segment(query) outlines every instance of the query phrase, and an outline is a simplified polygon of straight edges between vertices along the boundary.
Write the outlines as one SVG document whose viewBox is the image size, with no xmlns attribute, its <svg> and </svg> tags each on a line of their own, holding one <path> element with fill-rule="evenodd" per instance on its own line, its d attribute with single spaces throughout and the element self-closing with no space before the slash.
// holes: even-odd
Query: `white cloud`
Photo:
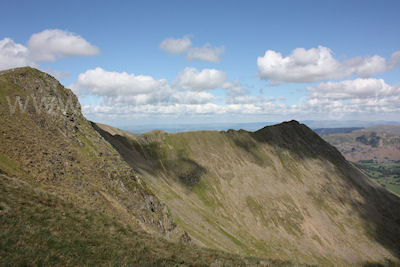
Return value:
<svg viewBox="0 0 400 267">
<path fill-rule="evenodd" d="M 104 106 L 100 105 L 92 106 L 89 105 L 83 106 L 84 113 L 90 116 L 95 115 L 104 114 L 108 116 L 116 116 L 121 117 L 126 116 L 149 115 L 157 116 L 158 117 L 162 115 L 204 115 L 209 114 L 213 115 L 216 114 L 220 115 L 225 114 L 231 115 L 232 114 L 257 114 L 262 112 L 262 108 L 252 104 L 238 104 L 220 105 L 212 103 L 206 103 L 204 104 L 184 104 L 162 105 L 150 105 L 128 106 Z"/>
<path fill-rule="evenodd" d="M 33 34 L 28 42 L 28 46 L 16 43 L 11 38 L 5 38 L 0 41 L 0 70 L 18 67 L 29 66 L 37 67 L 38 66 L 37 62 L 44 61 L 53 61 L 60 58 L 75 56 L 89 56 L 98 54 L 99 50 L 97 47 L 92 45 L 80 36 L 74 34 L 63 30 L 53 29 L 55 30 L 45 30 L 39 33 Z"/>
<path fill-rule="evenodd" d="M 400 112 L 400 108 L 398 104 L 400 100 L 400 96 L 384 97 L 374 99 L 355 99 L 349 102 L 340 100 L 320 99 L 313 98 L 293 105 L 288 105 L 276 103 L 277 99 L 271 99 L 252 97 L 245 99 L 236 99 L 236 101 L 225 101 L 225 103 L 195 102 L 191 103 L 187 101 L 180 102 L 160 103 L 146 103 L 139 105 L 126 104 L 121 105 L 114 102 L 83 106 L 84 113 L 89 116 L 96 116 L 102 113 L 102 116 L 118 118 L 129 118 L 141 116 L 148 117 L 160 118 L 160 116 L 168 116 L 171 118 L 178 116 L 212 116 L 218 115 L 222 116 L 243 115 L 248 119 L 252 116 L 261 116 L 270 118 L 274 117 L 280 120 L 283 118 L 302 118 L 339 119 L 344 117 L 351 118 L 358 115 L 372 114 L 381 116 L 388 113 L 395 114 Z M 203 92 L 190 92 L 193 93 L 205 93 Z"/>
<path fill-rule="evenodd" d="M 45 71 L 49 73 L 57 79 L 60 80 L 60 79 L 64 79 L 70 77 L 71 73 L 70 72 L 56 71 L 50 70 Z"/>
<path fill-rule="evenodd" d="M 339 61 L 333 57 L 332 51 L 326 47 L 320 46 L 317 48 L 312 48 L 308 50 L 301 48 L 294 49 L 290 55 L 286 57 L 282 57 L 281 53 L 268 49 L 263 57 L 258 57 L 257 62 L 260 78 L 271 81 L 274 83 L 293 82 L 301 83 L 314 82 L 332 79 L 336 79 L 350 76 L 355 74 L 361 77 L 369 77 L 377 73 L 389 71 L 399 65 L 400 59 L 400 51 L 395 52 L 389 61 L 382 57 L 377 55 L 371 56 L 354 58 L 344 61 Z"/>
<path fill-rule="evenodd" d="M 162 41 L 159 47 L 163 50 L 167 52 L 171 55 L 180 55 L 186 53 L 187 60 L 198 60 L 202 61 L 218 63 L 225 51 L 225 47 L 214 47 L 210 44 L 206 44 L 202 47 L 192 47 L 192 42 L 189 36 L 185 36 L 181 38 L 168 38 Z"/>
<path fill-rule="evenodd" d="M 168 81 L 164 79 L 158 80 L 154 79 L 150 76 L 129 74 L 125 72 L 117 72 L 107 71 L 99 67 L 88 70 L 78 76 L 78 82 L 72 85 L 72 89 L 76 92 L 82 93 L 93 94 L 101 96 L 116 96 L 120 95 L 125 96 L 139 95 L 161 90 L 169 87 Z"/>
<path fill-rule="evenodd" d="M 29 60 L 28 55 L 28 49 L 24 45 L 15 43 L 12 39 L 8 38 L 4 38 L 6 39 L 0 40 L 0 70 L 18 67 L 27 66 L 27 65 L 36 66 L 33 62 Z"/>
<path fill-rule="evenodd" d="M 189 37 L 185 36 L 181 38 L 168 38 L 162 41 L 159 47 L 163 50 L 168 52 L 169 54 L 174 55 L 180 55 L 188 51 L 189 48 L 191 47 L 192 43 Z"/>
<path fill-rule="evenodd" d="M 389 69 L 393 69 L 399 66 L 400 66 L 400 51 L 395 51 L 397 52 L 394 52 L 391 56 L 389 63 Z"/>
<path fill-rule="evenodd" d="M 360 57 L 354 58 L 344 62 L 342 67 L 344 73 L 347 72 L 347 76 L 354 73 L 360 76 L 361 77 L 369 77 L 377 73 L 384 72 L 388 70 L 389 68 L 387 64 L 386 59 L 380 56 L 376 55 L 372 57 L 368 56 L 364 58 Z"/>
<path fill-rule="evenodd" d="M 245 89 L 241 83 L 238 80 L 224 84 L 224 87 L 226 90 L 227 95 L 231 97 L 246 96 L 247 96 L 250 94 L 249 90 Z"/>
<path fill-rule="evenodd" d="M 100 52 L 99 48 L 91 44 L 84 39 L 80 36 L 73 33 L 57 29 L 50 29 L 32 35 L 28 42 L 29 55 L 32 60 L 39 61 L 53 61 L 59 58 L 77 56 L 90 56 L 98 54 Z"/>
<path fill-rule="evenodd" d="M 146 105 L 150 104 L 157 105 L 172 105 L 177 103 L 184 104 L 203 104 L 215 100 L 215 96 L 206 92 L 202 92 L 180 91 L 172 88 L 166 79 L 157 80 L 150 76 L 130 74 L 123 72 L 110 72 L 99 67 L 80 74 L 76 83 L 70 86 L 74 92 L 84 95 L 95 95 L 101 97 L 105 105 Z"/>
<path fill-rule="evenodd" d="M 376 98 L 360 99 L 355 99 L 351 101 L 351 102 L 347 105 L 353 109 L 353 110 L 348 109 L 348 111 L 359 112 L 359 110 L 365 110 L 369 112 L 396 112 L 400 111 L 400 106 L 397 104 L 400 103 L 400 95 L 395 95 L 397 96 L 385 97 Z"/>
<path fill-rule="evenodd" d="M 100 101 L 91 105 L 86 105 L 83 109 L 86 115 L 93 116 L 100 114 L 119 117 L 130 116 L 157 116 L 166 115 L 170 116 L 189 115 L 197 116 L 208 115 L 212 116 L 216 114 L 222 115 L 243 114 L 263 114 L 267 112 L 273 112 L 277 110 L 274 102 L 282 99 L 269 99 L 259 96 L 250 96 L 238 81 L 232 82 L 227 82 L 226 73 L 213 69 L 205 69 L 200 71 L 194 68 L 187 68 L 179 74 L 175 82 L 175 87 L 170 86 L 165 79 L 156 80 L 150 76 L 136 75 L 132 74 L 107 71 L 101 68 L 96 68 L 80 74 L 77 82 L 72 85 L 73 90 L 85 94 L 98 96 Z M 209 90 L 222 87 L 227 90 L 232 90 L 232 95 L 225 97 L 219 97 L 203 90 Z M 220 102 L 214 103 L 215 99 Z"/>
<path fill-rule="evenodd" d="M 191 104 L 204 104 L 208 103 L 217 99 L 213 94 L 207 92 L 203 92 L 181 91 L 175 91 L 170 97 L 176 101 L 172 101 L 176 103 Z"/>
<path fill-rule="evenodd" d="M 367 114 L 375 115 L 379 114 L 383 119 L 382 115 L 391 112 L 400 112 L 400 108 L 398 104 L 400 100 L 400 96 L 393 96 L 389 97 L 385 96 L 385 97 L 370 98 L 360 99 L 354 99 L 350 101 L 335 100 L 327 99 L 312 99 L 295 107 L 292 111 L 297 109 L 297 113 L 308 114 L 322 114 L 325 118 L 336 119 L 340 119 L 344 117 L 352 118 L 360 114 L 364 115 Z"/>
<path fill-rule="evenodd" d="M 383 96 L 389 96 L 393 95 L 400 94 L 400 86 L 390 86 L 382 79 L 367 78 L 367 79 L 360 78 L 353 80 L 347 80 L 339 82 L 328 82 L 322 83 L 314 87 L 306 87 L 311 93 L 311 97 L 318 98 L 343 99 L 362 98 L 380 97 Z"/>
<path fill-rule="evenodd" d="M 202 47 L 196 47 L 190 48 L 187 54 L 187 59 L 190 60 L 198 60 L 217 63 L 221 61 L 220 60 L 225 51 L 225 47 L 214 47 L 209 44 L 206 44 Z"/>
<path fill-rule="evenodd" d="M 174 84 L 186 90 L 197 91 L 210 90 L 218 88 L 223 88 L 229 85 L 227 82 L 227 77 L 225 72 L 219 70 L 213 69 L 204 69 L 199 71 L 195 68 L 185 68 L 177 77 L 174 82 Z"/>
</svg>

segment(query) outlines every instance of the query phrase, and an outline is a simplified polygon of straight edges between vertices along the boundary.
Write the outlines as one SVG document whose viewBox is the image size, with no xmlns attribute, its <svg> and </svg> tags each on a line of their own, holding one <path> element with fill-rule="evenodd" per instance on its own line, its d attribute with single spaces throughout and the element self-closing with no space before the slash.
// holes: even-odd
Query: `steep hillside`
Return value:
<svg viewBox="0 0 400 267">
<path fill-rule="evenodd" d="M 2 140 L 0 147 L 0 171 L 10 176 L 18 176 L 37 186 L 61 196 L 65 199 L 86 208 L 95 208 L 126 223 L 131 224 L 151 233 L 157 233 L 175 239 L 184 233 L 176 227 L 166 208 L 123 160 L 117 152 L 95 131 L 81 113 L 79 103 L 76 97 L 69 89 L 65 89 L 59 82 L 49 75 L 30 68 L 21 68 L 0 73 L 0 132 Z"/>
<path fill-rule="evenodd" d="M 293 266 L 290 263 L 263 259 L 247 258 L 218 251 L 200 248 L 194 245 L 179 243 L 172 243 L 139 230 L 131 225 L 124 224 L 113 218 L 97 210 L 83 208 L 67 202 L 56 195 L 32 186 L 17 177 L 9 177 L 0 173 L 0 266 L 7 266 Z"/>
<path fill-rule="evenodd" d="M 224 132 L 206 131 L 169 134 L 160 130 L 137 136 L 99 125 L 93 125 L 120 153 L 126 161 L 146 179 L 152 189 L 170 208 L 176 222 L 192 237 L 194 242 L 206 247 L 220 249 L 230 252 L 312 264 L 363 264 L 369 262 L 399 262 L 400 210 L 400 199 L 369 179 L 349 162 L 333 147 L 304 125 L 291 121 L 252 132 L 231 130 Z"/>
</svg>

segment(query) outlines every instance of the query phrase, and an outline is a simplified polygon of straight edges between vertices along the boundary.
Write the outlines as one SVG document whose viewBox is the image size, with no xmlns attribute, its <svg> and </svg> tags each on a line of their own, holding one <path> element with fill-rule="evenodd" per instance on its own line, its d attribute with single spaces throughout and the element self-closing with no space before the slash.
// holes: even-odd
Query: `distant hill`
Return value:
<svg viewBox="0 0 400 267">
<path fill-rule="evenodd" d="M 352 132 L 356 130 L 360 130 L 364 128 L 360 127 L 349 127 L 347 128 L 320 128 L 314 129 L 315 132 L 320 135 L 334 134 L 343 133 L 348 133 Z"/>
<path fill-rule="evenodd" d="M 349 128 L 358 127 L 362 128 L 367 127 L 371 127 L 381 125 L 395 125 L 400 126 L 400 121 L 395 121 L 377 120 L 371 121 L 351 120 L 305 120 L 301 122 L 305 124 L 309 127 L 313 129 L 320 128 Z"/>
<path fill-rule="evenodd" d="M 277 123 L 269 122 L 252 122 L 250 123 L 207 123 L 190 124 L 186 123 L 178 124 L 180 123 L 174 124 L 155 124 L 132 126 L 128 126 L 121 128 L 127 131 L 131 132 L 135 134 L 142 134 L 154 130 L 161 130 L 172 133 L 181 132 L 195 131 L 210 130 L 221 130 L 236 129 L 234 130 L 244 129 L 253 131 L 261 128 L 267 125 L 272 125 Z"/>
<path fill-rule="evenodd" d="M 350 161 L 357 162 L 361 160 L 373 160 L 378 162 L 382 162 L 386 160 L 393 160 L 395 161 L 400 160 L 400 126 L 390 125 L 386 125 L 382 126 L 366 127 L 361 129 L 337 133 L 325 132 L 319 132 L 325 140 L 334 146 Z"/>
<path fill-rule="evenodd" d="M 391 134 L 400 135 L 400 126 L 398 125 L 380 125 L 376 126 L 368 127 L 369 128 L 365 130 L 369 131 L 382 132 L 383 132 Z"/>
<path fill-rule="evenodd" d="M 266 126 L 278 124 L 280 122 L 273 122 L 262 121 L 258 122 L 243 122 L 239 123 L 229 122 L 197 123 L 178 123 L 170 124 L 157 123 L 138 125 L 115 126 L 117 127 L 135 134 L 142 134 L 154 130 L 162 130 L 171 133 L 192 131 L 215 130 L 219 131 L 232 129 L 237 130 L 243 129 L 249 131 L 255 131 Z M 389 127 L 392 125 L 399 126 L 400 122 L 390 121 L 329 121 L 308 120 L 304 121 L 300 121 L 318 133 L 324 131 L 339 131 L 338 133 L 352 129 L 360 129 L 373 126 L 380 125 L 384 122 Z"/>
</svg>

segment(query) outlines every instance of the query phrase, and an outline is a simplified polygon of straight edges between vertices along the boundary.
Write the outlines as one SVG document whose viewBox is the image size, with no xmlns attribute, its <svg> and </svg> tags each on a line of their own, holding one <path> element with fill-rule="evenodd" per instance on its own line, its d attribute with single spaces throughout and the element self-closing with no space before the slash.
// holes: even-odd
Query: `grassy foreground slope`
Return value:
<svg viewBox="0 0 400 267">
<path fill-rule="evenodd" d="M 83 209 L 65 201 L 54 194 L 39 189 L 15 177 L 9 177 L 0 173 L 0 266 L 7 266 L 107 266 L 243 266 L 247 265 L 256 266 L 292 266 L 289 263 L 240 257 L 240 256 L 181 243 L 171 243 L 162 238 L 158 238 L 120 222 L 99 211 L 91 209 Z"/>
<path fill-rule="evenodd" d="M 148 181 L 152 189 L 170 208 L 175 220 L 200 245 L 246 255 L 272 258 L 310 264 L 332 265 L 364 264 L 368 262 L 399 262 L 400 210 L 400 199 L 369 179 L 349 162 L 335 149 L 304 125 L 293 121 L 264 128 L 256 132 L 238 131 L 231 130 L 226 132 L 206 131 L 170 134 L 162 131 L 155 131 L 138 136 L 122 132 L 103 125 L 93 125 L 120 153 L 128 163 Z"/>
</svg>

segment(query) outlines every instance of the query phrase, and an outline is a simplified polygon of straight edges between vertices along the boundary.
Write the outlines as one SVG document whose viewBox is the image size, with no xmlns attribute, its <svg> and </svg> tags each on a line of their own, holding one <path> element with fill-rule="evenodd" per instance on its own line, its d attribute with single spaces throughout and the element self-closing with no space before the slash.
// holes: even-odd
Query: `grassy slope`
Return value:
<svg viewBox="0 0 400 267">
<path fill-rule="evenodd" d="M 79 206 L 90 209 L 96 209 L 119 220 L 146 231 L 177 240 L 183 233 L 173 221 L 167 209 L 157 198 L 146 184 L 137 177 L 135 172 L 124 162 L 120 156 L 91 126 L 81 113 L 79 103 L 75 95 L 69 90 L 64 88 L 59 82 L 49 75 L 31 68 L 20 68 L 9 71 L 0 72 L 0 132 L 2 140 L 0 144 L 0 171 L 11 176 L 20 177 L 26 181 L 47 191 L 52 192 L 65 198 Z M 19 96 L 22 104 L 28 103 L 24 112 L 18 106 L 14 113 L 10 107 Z M 35 107 L 33 99 L 37 101 Z"/>
<path fill-rule="evenodd" d="M 315 264 L 344 264 L 391 260 L 398 261 L 398 240 L 394 237 L 400 235 L 399 218 L 399 199 L 373 183 L 344 159 L 337 151 L 304 126 L 293 123 L 289 123 L 266 128 L 254 134 L 244 131 L 212 132 L 208 131 L 171 134 L 158 131 L 130 139 L 100 131 L 105 138 L 112 143 L 126 160 L 145 177 L 157 195 L 167 203 L 178 224 L 190 234 L 198 244 L 235 253 Z"/>
<path fill-rule="evenodd" d="M 172 266 L 176 265 L 183 266 L 231 266 L 258 265 L 291 266 L 284 262 L 253 259 L 197 247 L 193 245 L 169 242 L 164 239 L 155 237 L 132 227 L 93 209 L 83 209 L 52 194 L 34 187 L 18 178 L 0 174 L 0 265 L 27 266 L 76 266 L 80 265 L 99 266 Z"/>
</svg>

